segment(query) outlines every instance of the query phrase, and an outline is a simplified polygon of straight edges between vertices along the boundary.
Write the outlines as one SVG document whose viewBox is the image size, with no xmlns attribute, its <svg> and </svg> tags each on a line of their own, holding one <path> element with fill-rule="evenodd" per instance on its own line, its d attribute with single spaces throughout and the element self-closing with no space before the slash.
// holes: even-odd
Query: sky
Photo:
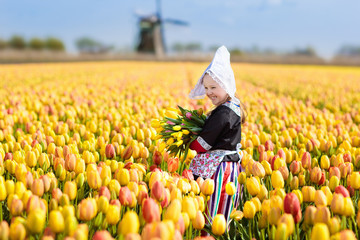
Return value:
<svg viewBox="0 0 360 240">
<path fill-rule="evenodd" d="M 189 22 L 188 26 L 165 24 L 164 31 L 166 45 L 170 48 L 175 42 L 186 43 L 194 42 L 201 43 L 204 49 L 214 46 L 224 45 L 230 48 L 248 49 L 256 46 L 261 49 L 270 48 L 280 51 L 290 51 L 297 48 L 313 47 L 321 57 L 330 58 L 344 45 L 360 45 L 360 0 L 176 0 L 161 0 L 162 17 L 183 20 Z M 118 49 L 134 48 L 138 33 L 138 18 L 136 13 L 149 14 L 156 12 L 156 0 L 69 0 L 0 0 L 0 38 L 8 39 L 15 34 L 19 34 L 28 39 L 34 37 L 45 38 L 51 36 L 59 38 L 65 43 L 68 52 L 76 52 L 75 40 L 83 37 L 90 37 L 100 42 L 114 46 Z"/>
</svg>

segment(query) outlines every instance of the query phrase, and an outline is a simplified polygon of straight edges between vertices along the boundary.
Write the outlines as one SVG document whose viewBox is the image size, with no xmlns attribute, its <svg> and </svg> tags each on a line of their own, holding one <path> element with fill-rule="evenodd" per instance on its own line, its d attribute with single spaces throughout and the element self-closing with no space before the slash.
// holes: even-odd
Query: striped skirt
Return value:
<svg viewBox="0 0 360 240">
<path fill-rule="evenodd" d="M 223 214 L 228 224 L 230 217 L 230 213 L 232 212 L 233 208 L 237 208 L 240 198 L 241 187 L 238 183 L 238 177 L 242 169 L 240 164 L 240 160 L 239 162 L 221 162 L 216 171 L 212 177 L 214 181 L 215 189 L 213 194 L 211 195 L 207 205 L 208 210 L 205 211 L 209 219 L 213 219 L 216 214 Z M 225 187 L 228 182 L 233 182 L 237 189 L 236 193 L 232 196 L 229 196 L 226 192 Z M 208 223 L 208 221 L 205 222 Z"/>
</svg>

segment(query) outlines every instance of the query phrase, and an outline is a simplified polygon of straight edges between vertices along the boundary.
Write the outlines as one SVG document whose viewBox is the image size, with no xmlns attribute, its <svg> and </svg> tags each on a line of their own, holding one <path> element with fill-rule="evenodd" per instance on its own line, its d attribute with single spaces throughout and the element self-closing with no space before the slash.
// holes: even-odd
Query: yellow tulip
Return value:
<svg viewBox="0 0 360 240">
<path fill-rule="evenodd" d="M 256 212 L 257 212 L 261 211 L 261 207 L 262 207 L 261 203 L 258 197 L 255 197 L 250 200 L 255 206 L 256 210 Z"/>
<path fill-rule="evenodd" d="M 118 226 L 118 233 L 119 233 L 125 236 L 128 234 L 134 233 L 138 233 L 139 231 L 140 225 L 139 218 L 136 212 L 132 211 L 127 211 Z"/>
<path fill-rule="evenodd" d="M 260 186 L 259 181 L 254 177 L 250 177 L 252 178 L 247 179 L 246 183 L 246 187 L 248 191 L 252 196 L 256 196 L 260 191 Z"/>
<path fill-rule="evenodd" d="M 60 211 L 54 210 L 50 212 L 49 221 L 49 226 L 51 230 L 55 233 L 60 233 L 64 231 L 65 225 L 64 219 L 63 216 Z"/>
<path fill-rule="evenodd" d="M 230 196 L 234 195 L 236 192 L 236 188 L 234 183 L 232 182 L 228 182 L 225 187 L 226 193 Z"/>
<path fill-rule="evenodd" d="M 186 212 L 191 220 L 193 220 L 196 216 L 196 209 L 192 197 L 186 196 L 185 196 L 182 201 L 182 212 Z"/>
<path fill-rule="evenodd" d="M 284 240 L 288 239 L 288 233 L 287 235 L 288 229 L 287 231 L 288 226 L 284 223 L 279 223 L 276 230 L 275 235 L 275 240 Z"/>
<path fill-rule="evenodd" d="M 212 233 L 213 233 L 218 236 L 219 236 L 225 233 L 226 227 L 226 222 L 225 218 L 223 214 L 216 214 L 213 220 L 212 227 Z"/>
<path fill-rule="evenodd" d="M 277 225 L 279 228 L 280 224 L 285 224 L 287 226 L 286 231 L 286 235 L 287 237 L 294 233 L 295 225 L 293 217 L 291 214 L 286 214 L 286 213 L 282 215 L 278 221 Z"/>
<path fill-rule="evenodd" d="M 333 217 L 328 221 L 327 225 L 328 223 L 329 230 L 331 235 L 332 235 L 340 231 L 340 222 L 338 218 L 337 217 Z"/>
<path fill-rule="evenodd" d="M 282 175 L 280 171 L 277 170 L 273 172 L 271 176 L 271 182 L 273 187 L 276 188 L 283 188 L 284 186 L 284 180 Z"/>
<path fill-rule="evenodd" d="M 270 225 L 276 225 L 278 222 L 281 216 L 281 209 L 277 207 L 272 207 L 274 208 L 271 208 L 268 216 L 268 220 Z"/>
<path fill-rule="evenodd" d="M 39 208 L 36 209 L 31 211 L 30 212 L 27 218 L 26 223 L 27 228 L 31 233 L 36 234 L 41 233 L 43 230 L 45 225 L 46 217 L 44 211 Z"/>
<path fill-rule="evenodd" d="M 360 187 L 360 173 L 358 172 L 353 172 L 351 175 L 350 179 L 351 185 L 355 190 L 358 190 Z"/>
<path fill-rule="evenodd" d="M 244 217 L 250 219 L 254 218 L 256 212 L 256 208 L 255 204 L 251 201 L 246 201 L 244 205 L 243 214 L 244 212 Z"/>
<path fill-rule="evenodd" d="M 10 225 L 9 235 L 10 239 L 13 239 L 24 240 L 26 236 L 26 231 L 25 227 L 22 223 L 18 222 L 15 222 Z M 4 239 L 6 239 L 5 237 Z"/>
<path fill-rule="evenodd" d="M 304 186 L 302 189 L 303 201 L 306 202 L 313 202 L 315 197 L 315 191 L 316 191 L 314 187 L 312 186 Z"/>
<path fill-rule="evenodd" d="M 355 215 L 355 211 L 353 203 L 350 197 L 346 197 L 345 199 L 344 197 L 344 211 L 342 215 L 349 217 L 351 217 Z"/>
<path fill-rule="evenodd" d="M 180 217 L 181 213 L 181 203 L 179 199 L 173 199 L 170 204 L 167 208 L 164 214 L 164 219 L 172 220 L 175 223 L 177 223 Z"/>
<path fill-rule="evenodd" d="M 317 223 L 313 228 L 311 234 L 311 240 L 316 240 L 320 239 L 324 240 L 328 240 L 330 239 L 330 235 L 329 230 L 327 225 L 323 223 Z"/>
</svg>

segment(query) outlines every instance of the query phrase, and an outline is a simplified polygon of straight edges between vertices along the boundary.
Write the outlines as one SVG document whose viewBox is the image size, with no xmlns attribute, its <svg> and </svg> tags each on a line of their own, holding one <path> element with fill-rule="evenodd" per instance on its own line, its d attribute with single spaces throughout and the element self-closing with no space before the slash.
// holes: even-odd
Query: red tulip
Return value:
<svg viewBox="0 0 360 240">
<path fill-rule="evenodd" d="M 160 221 L 160 212 L 158 204 L 156 203 L 154 199 L 150 198 L 148 198 L 144 200 L 142 210 L 143 217 L 146 222 L 146 223 L 150 223 L 154 221 Z"/>
<path fill-rule="evenodd" d="M 325 174 L 325 172 L 322 171 L 321 173 L 321 177 L 318 183 L 319 186 L 323 185 L 325 182 L 325 177 L 326 179 Z"/>
<path fill-rule="evenodd" d="M 4 161 L 9 159 L 10 160 L 14 159 L 13 158 L 13 157 L 12 153 L 6 153 L 4 159 Z"/>
<path fill-rule="evenodd" d="M 164 194 L 164 198 L 161 202 L 161 206 L 162 208 L 166 208 L 169 204 L 170 202 L 170 198 L 171 198 L 169 189 L 165 188 Z"/>
<path fill-rule="evenodd" d="M 296 220 L 301 220 L 301 212 L 300 203 L 298 197 L 293 193 L 289 193 L 285 196 L 284 201 L 284 212 L 287 213 L 291 214 L 294 218 L 296 224 L 297 223 Z M 298 219 L 299 217 L 299 211 L 300 213 L 300 219 Z"/>
<path fill-rule="evenodd" d="M 146 191 L 140 190 L 137 197 L 137 200 L 140 206 L 143 202 L 143 200 L 147 199 L 149 196 L 148 197 L 148 192 Z"/>
<path fill-rule="evenodd" d="M 349 153 L 345 153 L 343 156 L 344 162 L 346 163 L 347 162 L 351 163 L 352 159 L 351 155 Z"/>
<path fill-rule="evenodd" d="M 152 158 L 154 163 L 157 165 L 160 165 L 162 161 L 162 156 L 161 152 L 157 151 L 155 151 Z"/>
<path fill-rule="evenodd" d="M 152 185 L 151 192 L 151 197 L 152 197 L 157 200 L 161 202 L 164 198 L 165 193 L 165 189 L 163 183 L 160 181 L 154 181 L 156 182 Z"/>
<path fill-rule="evenodd" d="M 120 209 L 121 205 L 121 204 L 119 200 L 118 199 L 114 199 L 110 201 L 109 204 L 110 205 L 115 205 L 119 207 Z"/>
<path fill-rule="evenodd" d="M 345 197 L 350 197 L 349 191 L 344 187 L 344 186 L 340 185 L 336 187 L 334 192 L 337 193 L 342 194 L 344 198 Z"/>
<path fill-rule="evenodd" d="M 106 158 L 109 159 L 114 159 L 112 158 L 116 157 L 116 153 L 114 145 L 110 144 L 107 144 L 105 150 Z"/>
<path fill-rule="evenodd" d="M 274 145 L 271 140 L 267 140 L 265 143 L 265 151 L 273 151 L 274 149 Z"/>
<path fill-rule="evenodd" d="M 350 197 L 353 197 L 355 193 L 355 189 L 350 185 L 349 186 L 348 184 L 347 189 L 349 193 Z"/>
<path fill-rule="evenodd" d="M 194 177 L 191 170 L 187 169 L 184 169 L 182 173 L 182 176 L 188 179 L 189 180 L 194 180 Z"/>
<path fill-rule="evenodd" d="M 283 149 L 279 149 L 277 153 L 278 156 L 283 159 L 286 160 L 286 155 Z"/>
<path fill-rule="evenodd" d="M 122 153 L 122 159 L 125 160 L 129 159 L 132 155 L 133 151 L 133 147 L 129 145 L 129 146 L 126 147 Z"/>
<path fill-rule="evenodd" d="M 109 190 L 106 186 L 102 186 L 101 188 L 100 186 L 99 193 L 99 197 L 101 196 L 105 196 L 110 202 L 111 195 Z"/>
<path fill-rule="evenodd" d="M 128 187 L 124 186 L 125 187 L 121 187 L 119 194 L 119 198 L 121 205 L 128 206 L 129 206 L 132 201 L 131 191 L 130 191 Z"/>
<path fill-rule="evenodd" d="M 301 170 L 301 166 L 300 161 L 292 161 L 289 167 L 290 171 L 293 175 L 297 175 L 300 171 Z"/>
<path fill-rule="evenodd" d="M 95 234 L 93 236 L 92 240 L 112 240 L 114 239 L 109 232 L 105 230 L 103 230 L 95 232 Z"/>
</svg>

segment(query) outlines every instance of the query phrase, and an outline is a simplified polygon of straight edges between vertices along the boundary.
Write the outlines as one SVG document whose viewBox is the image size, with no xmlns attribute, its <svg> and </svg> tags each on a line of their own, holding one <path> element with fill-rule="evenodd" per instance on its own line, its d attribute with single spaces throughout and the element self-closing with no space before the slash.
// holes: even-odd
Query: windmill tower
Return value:
<svg viewBox="0 0 360 240">
<path fill-rule="evenodd" d="M 165 56 L 166 51 L 164 39 L 164 29 L 163 24 L 166 23 L 171 23 L 171 24 L 187 26 L 188 24 L 184 21 L 172 19 L 163 19 L 161 15 L 160 0 L 156 0 L 156 13 L 152 15 L 148 16 L 139 16 L 139 38 L 137 46 L 137 51 L 140 53 L 150 53 L 155 55 L 160 58 Z"/>
</svg>

